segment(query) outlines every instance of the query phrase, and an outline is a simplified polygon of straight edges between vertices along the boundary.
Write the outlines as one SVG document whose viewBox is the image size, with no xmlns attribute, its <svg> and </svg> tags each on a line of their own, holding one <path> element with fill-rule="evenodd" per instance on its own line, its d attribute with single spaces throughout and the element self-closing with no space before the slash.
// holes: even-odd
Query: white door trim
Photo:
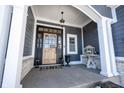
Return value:
<svg viewBox="0 0 124 93">
<path fill-rule="evenodd" d="M 58 26 L 47 24 L 41 23 L 37 23 L 34 25 L 38 26 L 37 25 L 50 27 L 61 29 L 63 30 L 63 59 L 66 59 L 65 58 L 65 27 Z M 33 46 L 34 51 L 35 50 L 35 46 Z M 36 38 L 37 37 L 34 37 L 34 41 Z M 36 29 L 35 32 L 36 34 Z M 35 36 L 36 36 L 36 35 L 35 34 Z M 35 43 L 34 42 L 34 44 L 35 44 Z M 65 61 L 66 60 L 64 60 L 64 61 Z"/>
<path fill-rule="evenodd" d="M 116 60 L 119 61 L 120 61 L 124 62 L 124 57 L 116 56 Z"/>
<path fill-rule="evenodd" d="M 34 26 L 33 35 L 33 39 L 32 52 L 32 57 L 35 57 L 35 49 L 36 37 L 36 29 L 37 31 L 36 19 L 34 22 Z"/>
<path fill-rule="evenodd" d="M 85 48 L 84 43 L 84 33 L 83 35 L 84 31 L 83 33 L 83 27 L 82 26 L 81 31 L 82 43 L 82 54 L 84 54 L 84 46 Z"/>
<path fill-rule="evenodd" d="M 57 26 L 48 24 L 42 23 L 36 23 L 36 25 L 44 26 L 56 28 L 61 29 L 63 28 L 61 26 Z"/>
</svg>

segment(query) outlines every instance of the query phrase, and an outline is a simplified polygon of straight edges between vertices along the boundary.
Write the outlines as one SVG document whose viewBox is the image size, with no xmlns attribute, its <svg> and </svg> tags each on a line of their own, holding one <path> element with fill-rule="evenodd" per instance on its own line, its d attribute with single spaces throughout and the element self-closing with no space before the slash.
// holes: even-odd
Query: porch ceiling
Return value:
<svg viewBox="0 0 124 93">
<path fill-rule="evenodd" d="M 86 24 L 91 21 L 91 19 L 83 13 L 77 9 L 70 5 L 33 5 L 35 6 L 31 6 L 35 15 L 37 19 L 39 19 L 43 21 L 46 21 L 55 23 L 59 23 L 59 21 L 61 18 L 61 11 L 64 11 L 64 18 L 66 22 L 65 21 L 65 25 L 68 24 L 73 26 L 73 25 L 81 27 L 85 24 Z"/>
</svg>

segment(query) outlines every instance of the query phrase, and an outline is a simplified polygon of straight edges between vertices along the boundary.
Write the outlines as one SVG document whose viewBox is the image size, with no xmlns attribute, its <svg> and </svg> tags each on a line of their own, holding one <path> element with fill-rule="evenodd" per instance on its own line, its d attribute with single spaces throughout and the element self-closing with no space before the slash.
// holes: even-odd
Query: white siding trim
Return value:
<svg viewBox="0 0 124 93">
<path fill-rule="evenodd" d="M 51 25 L 43 23 L 36 23 L 36 25 L 44 26 L 56 28 L 62 29 L 62 27 L 60 26 Z"/>
<path fill-rule="evenodd" d="M 34 8 L 31 6 L 30 6 L 33 13 L 34 18 L 36 19 L 36 14 Z"/>
<path fill-rule="evenodd" d="M 84 43 L 84 39 L 83 28 L 81 28 L 81 32 L 82 42 L 82 54 L 84 54 L 84 46 L 85 48 Z"/>
<path fill-rule="evenodd" d="M 25 56 L 25 58 L 24 56 L 22 60 L 26 60 L 30 58 L 34 58 L 31 56 Z"/>
<path fill-rule="evenodd" d="M 107 5 L 107 7 L 114 8 L 116 8 L 120 6 L 121 5 Z"/>
<path fill-rule="evenodd" d="M 36 28 L 37 30 L 36 19 L 34 22 L 34 28 L 33 32 L 34 30 L 33 35 L 33 39 L 32 52 L 32 57 L 35 57 L 35 49 L 36 37 Z"/>
<path fill-rule="evenodd" d="M 70 61 L 70 65 L 82 64 L 84 64 L 80 61 Z"/>
<path fill-rule="evenodd" d="M 113 16 L 112 24 L 117 22 L 117 17 L 116 12 L 116 8 L 113 8 L 111 9 L 112 13 L 112 18 Z"/>
<path fill-rule="evenodd" d="M 78 46 L 77 39 L 77 35 L 75 34 L 67 34 L 67 54 L 78 54 L 78 48 L 77 50 Z M 71 37 L 75 38 L 75 52 L 72 52 L 68 50 L 70 49 L 69 42 L 69 38 Z"/>
<path fill-rule="evenodd" d="M 63 57 L 65 63 L 65 27 L 63 27 Z"/>
<path fill-rule="evenodd" d="M 116 56 L 116 60 L 119 61 L 124 61 L 124 57 L 122 57 Z"/>
<path fill-rule="evenodd" d="M 107 5 L 107 7 L 110 7 L 112 12 L 112 16 L 113 20 L 112 19 L 112 24 L 117 22 L 116 9 L 116 8 L 120 6 L 121 5 Z"/>
</svg>

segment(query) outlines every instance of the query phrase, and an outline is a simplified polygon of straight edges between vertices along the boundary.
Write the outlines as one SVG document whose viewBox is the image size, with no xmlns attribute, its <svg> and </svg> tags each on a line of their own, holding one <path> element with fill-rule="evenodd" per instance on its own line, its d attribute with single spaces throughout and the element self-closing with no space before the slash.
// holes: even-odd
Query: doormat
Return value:
<svg viewBox="0 0 124 93">
<path fill-rule="evenodd" d="M 95 84 L 95 87 L 98 88 L 123 88 L 123 87 L 110 81 L 106 81 L 108 82 L 99 82 Z"/>
<path fill-rule="evenodd" d="M 60 69 L 61 68 L 62 70 L 62 65 L 60 64 L 51 64 L 49 65 L 41 65 L 39 66 L 40 70 L 44 70 L 53 69 Z"/>
</svg>

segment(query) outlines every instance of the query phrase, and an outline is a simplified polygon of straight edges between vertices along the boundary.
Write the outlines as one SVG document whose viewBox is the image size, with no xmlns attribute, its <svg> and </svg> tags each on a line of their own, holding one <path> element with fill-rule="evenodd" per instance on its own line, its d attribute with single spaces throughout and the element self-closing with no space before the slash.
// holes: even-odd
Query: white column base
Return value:
<svg viewBox="0 0 124 93">
<path fill-rule="evenodd" d="M 114 72 L 113 74 L 114 76 L 118 76 L 120 74 L 118 72 Z"/>
<path fill-rule="evenodd" d="M 112 77 L 114 75 L 112 73 L 108 73 L 101 71 L 100 74 L 107 77 Z"/>
<path fill-rule="evenodd" d="M 21 84 L 16 88 L 22 88 L 22 84 Z"/>
</svg>

